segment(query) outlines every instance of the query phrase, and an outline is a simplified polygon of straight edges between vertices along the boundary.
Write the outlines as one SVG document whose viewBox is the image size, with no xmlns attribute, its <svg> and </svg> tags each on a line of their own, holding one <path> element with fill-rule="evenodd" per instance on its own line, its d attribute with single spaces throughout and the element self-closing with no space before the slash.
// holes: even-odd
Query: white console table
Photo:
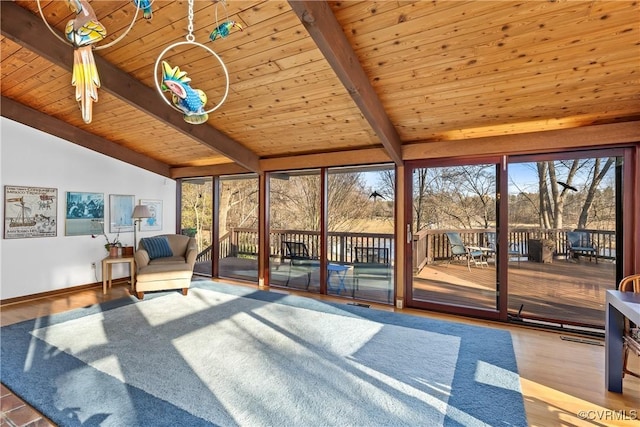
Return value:
<svg viewBox="0 0 640 427">
<path fill-rule="evenodd" d="M 622 393 L 622 366 L 623 356 L 622 352 L 623 346 L 624 317 L 637 324 L 640 325 L 640 294 L 631 292 L 625 292 L 610 290 L 606 291 L 605 356 L 605 380 L 608 391 Z"/>
</svg>

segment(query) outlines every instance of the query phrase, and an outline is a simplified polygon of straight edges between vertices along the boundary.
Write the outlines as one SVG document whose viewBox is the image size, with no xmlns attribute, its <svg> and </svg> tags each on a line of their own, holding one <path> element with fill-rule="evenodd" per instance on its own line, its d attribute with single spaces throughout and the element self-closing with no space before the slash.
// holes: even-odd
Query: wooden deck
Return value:
<svg viewBox="0 0 640 427">
<path fill-rule="evenodd" d="M 556 258 L 550 265 L 522 260 L 519 264 L 515 261 L 509 262 L 509 313 L 517 313 L 522 305 L 522 318 L 546 319 L 559 323 L 588 325 L 604 328 L 605 293 L 606 289 L 615 289 L 615 264 L 609 261 L 601 261 L 597 264 L 584 258 L 576 262 Z M 496 268 L 490 262 L 487 267 L 472 267 L 468 270 L 466 264 L 440 262 L 425 266 L 413 279 L 413 299 L 492 309 L 496 307 Z M 369 283 L 362 281 L 356 289 L 349 271 L 345 278 L 346 294 L 343 290 L 339 296 L 383 303 L 393 302 L 393 294 L 389 295 L 385 286 L 378 281 Z M 311 283 L 307 288 L 307 275 L 297 270 L 290 277 L 287 265 L 280 265 L 278 269 L 272 268 L 272 285 L 319 293 L 319 279 L 317 270 L 312 272 Z M 220 260 L 220 276 L 257 282 L 257 260 L 230 257 Z M 210 263 L 196 263 L 195 273 L 211 277 Z"/>
<path fill-rule="evenodd" d="M 605 313 L 605 290 L 616 288 L 615 271 L 615 264 L 607 261 L 596 263 L 583 259 L 576 261 L 568 261 L 564 259 L 555 259 L 548 264 L 525 261 L 509 263 L 509 277 L 508 302 L 509 312 L 517 313 L 523 305 L 521 314 L 523 318 L 552 319 L 560 323 L 593 325 L 599 327 L 604 327 Z M 470 271 L 466 265 L 439 263 L 426 266 L 414 278 L 413 287 L 414 299 L 493 309 L 496 305 L 496 268 L 491 262 L 487 267 L 471 267 Z"/>
</svg>

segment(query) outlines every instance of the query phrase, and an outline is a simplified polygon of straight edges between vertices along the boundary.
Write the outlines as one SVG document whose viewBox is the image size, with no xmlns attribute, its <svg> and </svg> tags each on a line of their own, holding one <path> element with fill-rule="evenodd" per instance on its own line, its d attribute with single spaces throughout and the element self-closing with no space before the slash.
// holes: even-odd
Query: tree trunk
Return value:
<svg viewBox="0 0 640 427">
<path fill-rule="evenodd" d="M 550 228 L 551 221 L 550 220 L 550 212 L 549 193 L 546 179 L 548 167 L 547 162 L 538 162 L 537 165 L 539 184 L 539 210 L 540 214 L 539 219 L 540 228 L 546 229 Z"/>
<path fill-rule="evenodd" d="M 586 228 L 588 219 L 589 210 L 593 203 L 596 193 L 601 182 L 615 160 L 615 157 L 609 157 L 603 166 L 601 171 L 599 170 L 601 159 L 595 159 L 595 162 L 592 174 L 593 178 L 589 186 L 584 204 L 583 204 L 578 222 L 578 228 Z"/>
</svg>

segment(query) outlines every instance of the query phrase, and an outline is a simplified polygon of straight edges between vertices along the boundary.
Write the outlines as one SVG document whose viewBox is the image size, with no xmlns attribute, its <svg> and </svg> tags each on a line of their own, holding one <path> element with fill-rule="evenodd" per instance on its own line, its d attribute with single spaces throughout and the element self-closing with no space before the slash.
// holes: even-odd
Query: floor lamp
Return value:
<svg viewBox="0 0 640 427">
<path fill-rule="evenodd" d="M 140 223 L 142 219 L 146 218 L 150 218 L 152 216 L 149 209 L 147 205 L 136 205 L 132 214 L 132 218 L 134 219 L 134 251 L 138 250 L 137 249 L 137 232 L 136 234 L 138 224 Z"/>
</svg>

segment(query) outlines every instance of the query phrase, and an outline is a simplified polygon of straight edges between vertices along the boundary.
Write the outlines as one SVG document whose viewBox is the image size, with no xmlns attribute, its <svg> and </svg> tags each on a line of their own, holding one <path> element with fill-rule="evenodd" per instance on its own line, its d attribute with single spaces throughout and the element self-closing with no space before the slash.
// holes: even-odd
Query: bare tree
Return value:
<svg viewBox="0 0 640 427">
<path fill-rule="evenodd" d="M 458 189 L 452 193 L 454 201 L 453 207 L 464 216 L 464 221 L 460 221 L 464 227 L 472 228 L 479 225 L 483 228 L 489 228 L 490 224 L 495 223 L 495 196 L 496 178 L 494 165 L 469 165 L 452 168 L 444 175 L 445 179 L 449 180 L 452 186 Z"/>
<path fill-rule="evenodd" d="M 419 231 L 424 228 L 427 228 L 430 222 L 427 215 L 425 215 L 425 211 L 427 203 L 428 193 L 427 194 L 428 184 L 428 169 L 424 168 L 419 169 L 414 171 L 414 180 L 413 178 L 414 192 L 413 202 L 414 216 L 413 225 L 415 231 Z"/>
<path fill-rule="evenodd" d="M 577 221 L 577 228 L 585 228 L 589 217 L 589 213 L 601 183 L 616 158 L 611 156 L 605 160 L 600 158 L 578 159 L 563 161 L 546 161 L 537 163 L 539 190 L 539 209 L 540 226 L 544 228 L 563 228 L 565 219 L 565 211 L 566 205 L 569 200 L 575 203 L 582 203 L 580 215 Z M 586 188 L 586 193 L 581 192 L 578 187 Z"/>
<path fill-rule="evenodd" d="M 369 202 L 369 195 L 366 188 L 360 173 L 334 173 L 329 174 L 328 201 L 328 229 L 332 231 L 355 231 L 362 226 L 362 220 L 372 217 L 374 206 L 377 200 L 373 200 L 373 204 Z"/>
<path fill-rule="evenodd" d="M 315 173 L 306 175 L 294 175 L 272 178 L 270 185 L 271 189 L 270 196 L 270 216 L 271 228 L 318 231 L 320 223 L 320 175 Z"/>
<path fill-rule="evenodd" d="M 320 174 L 309 174 L 307 175 L 292 175 L 284 178 L 275 178 L 271 180 L 271 206 L 270 217 L 271 227 L 275 228 L 318 231 L 320 226 Z M 369 203 L 367 189 L 360 173 L 354 172 L 330 173 L 328 179 L 328 229 L 332 231 L 355 231 L 363 226 L 362 221 L 371 218 L 373 205 Z"/>
<path fill-rule="evenodd" d="M 211 198 L 212 190 L 212 182 L 209 178 L 202 181 L 184 181 L 182 187 L 182 200 L 181 202 L 182 210 L 181 214 L 182 220 L 181 224 L 182 228 L 192 228 L 196 230 L 196 238 L 199 250 L 206 248 L 211 244 L 210 232 L 211 228 L 212 208 Z"/>
<path fill-rule="evenodd" d="M 413 227 L 415 231 L 433 226 L 437 228 L 458 227 L 472 228 L 477 226 L 488 228 L 495 220 L 495 165 L 468 165 L 466 166 L 427 168 L 416 168 L 413 173 Z M 381 188 L 385 193 L 394 191 L 393 176 L 390 171 L 380 171 Z"/>
<path fill-rule="evenodd" d="M 257 178 L 247 178 L 237 179 L 221 180 L 219 223 L 221 237 L 232 227 L 239 228 L 257 228 L 258 224 L 258 182 Z"/>
<path fill-rule="evenodd" d="M 493 165 L 469 165 L 465 166 L 430 168 L 428 184 L 424 191 L 425 206 L 429 215 L 429 222 L 440 228 L 451 228 L 455 227 L 470 228 L 480 227 L 487 228 L 495 221 L 495 174 Z"/>
<path fill-rule="evenodd" d="M 615 157 L 608 157 L 602 167 L 601 166 L 602 159 L 596 158 L 593 164 L 593 167 L 590 173 L 591 179 L 588 186 L 586 196 L 580 215 L 577 226 L 580 228 L 586 228 L 589 218 L 589 213 L 592 207 L 599 188 L 602 181 L 613 164 L 615 160 Z M 614 197 L 609 204 L 609 206 L 614 206 Z"/>
</svg>

